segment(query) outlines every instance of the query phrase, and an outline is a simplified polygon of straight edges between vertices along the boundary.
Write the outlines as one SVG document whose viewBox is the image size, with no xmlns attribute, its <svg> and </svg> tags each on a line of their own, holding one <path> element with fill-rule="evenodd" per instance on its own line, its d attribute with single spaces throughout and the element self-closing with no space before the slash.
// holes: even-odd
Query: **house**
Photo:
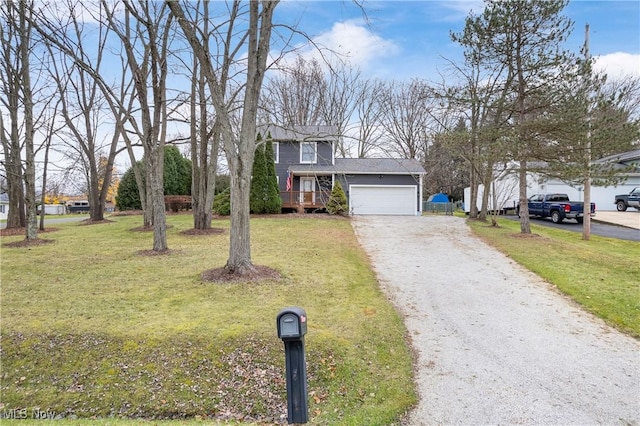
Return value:
<svg viewBox="0 0 640 426">
<path fill-rule="evenodd" d="M 617 185 L 605 186 L 599 185 L 595 178 L 592 184 L 590 194 L 591 202 L 595 202 L 597 211 L 616 211 L 615 195 L 628 193 L 635 187 L 640 185 L 640 149 L 638 149 L 598 159 L 594 161 L 595 165 L 600 164 L 609 164 L 620 170 L 620 175 L 625 180 Z M 538 176 L 537 183 L 533 188 L 533 192 L 555 192 L 568 194 L 571 200 L 580 201 L 584 201 L 584 189 L 581 183 L 578 184 L 565 182 L 558 179 L 546 178 L 542 176 Z"/>
<path fill-rule="evenodd" d="M 420 215 L 422 211 L 422 194 L 425 171 L 420 163 L 413 159 L 379 158 L 336 158 L 337 129 L 333 126 L 296 126 L 292 128 L 270 125 L 259 129 L 260 134 L 266 137 L 270 136 L 273 143 L 275 164 L 282 201 L 282 210 L 311 211 L 320 211 L 324 210 L 335 183 L 339 181 L 347 196 L 350 214 L 413 215 Z"/>
<path fill-rule="evenodd" d="M 619 169 L 619 175 L 625 180 L 617 185 L 603 186 L 598 184 L 597 179 L 592 182 L 590 195 L 591 201 L 595 203 L 597 211 L 616 211 L 615 195 L 628 193 L 635 187 L 640 186 L 640 149 L 638 149 L 595 160 L 593 164 L 609 164 L 615 169 Z M 538 172 L 531 171 L 527 176 L 527 196 L 539 193 L 566 193 L 572 201 L 584 201 L 584 189 L 582 183 L 573 183 L 550 177 Z M 491 199 L 494 194 L 498 200 L 499 209 L 510 208 L 517 202 L 519 192 L 518 188 L 517 163 L 513 163 L 500 173 L 496 173 L 496 177 L 492 184 L 495 191 L 490 191 L 490 209 L 491 207 Z M 465 188 L 465 211 L 469 212 L 468 199 L 469 188 Z M 530 164 L 530 167 L 544 168 L 544 163 Z M 483 187 L 479 188 L 478 202 L 479 207 Z"/>
<path fill-rule="evenodd" d="M 8 218 L 9 204 L 9 199 L 8 194 L 4 193 L 0 193 L 0 220 L 5 220 Z"/>
</svg>

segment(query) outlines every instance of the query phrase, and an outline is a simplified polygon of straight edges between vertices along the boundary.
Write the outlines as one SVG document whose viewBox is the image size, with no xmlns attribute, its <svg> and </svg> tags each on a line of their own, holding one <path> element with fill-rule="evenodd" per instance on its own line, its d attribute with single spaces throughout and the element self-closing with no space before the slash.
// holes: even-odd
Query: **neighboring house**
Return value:
<svg viewBox="0 0 640 426">
<path fill-rule="evenodd" d="M 419 215 L 422 211 L 422 194 L 425 171 L 417 160 L 409 159 L 379 158 L 353 159 L 335 158 L 337 135 L 336 128 L 332 126 L 296 126 L 291 129 L 270 125 L 259 129 L 260 134 L 265 138 L 270 135 L 273 143 L 275 164 L 279 184 L 283 210 L 312 211 L 319 211 L 325 208 L 335 182 L 340 181 L 348 200 L 350 214 L 413 215 Z"/>
<path fill-rule="evenodd" d="M 620 177 L 625 178 L 623 182 L 615 186 L 600 186 L 594 181 L 591 186 L 590 198 L 596 205 L 596 211 L 616 211 L 615 199 L 616 195 L 630 192 L 634 187 L 640 186 L 640 149 L 610 156 L 594 161 L 594 163 L 610 163 L 619 170 Z M 529 172 L 527 178 L 527 196 L 539 193 L 566 193 L 572 201 L 584 201 L 584 189 L 582 184 L 573 184 L 535 172 Z M 496 177 L 493 183 L 499 208 L 513 208 L 518 201 L 519 187 L 517 172 L 518 163 L 511 163 L 500 173 L 496 173 Z M 469 188 L 465 188 L 465 212 L 469 211 Z M 483 187 L 479 187 L 478 203 L 479 208 Z M 545 163 L 530 164 L 529 166 L 543 168 Z M 494 191 L 490 191 L 489 209 L 492 205 L 491 200 Z"/>
<path fill-rule="evenodd" d="M 5 193 L 0 193 L 0 220 L 5 220 L 8 218 L 9 204 L 9 198 L 7 194 Z"/>
<path fill-rule="evenodd" d="M 628 193 L 635 187 L 640 186 L 640 149 L 635 150 L 606 157 L 595 161 L 595 163 L 612 163 L 614 168 L 620 169 L 620 176 L 626 179 L 621 183 L 616 186 L 600 186 L 592 183 L 590 197 L 592 202 L 596 203 L 596 210 L 607 211 L 616 211 L 615 195 Z M 540 178 L 537 192 L 550 192 L 567 193 L 572 200 L 580 201 L 584 200 L 583 185 L 570 184 L 556 179 L 549 179 L 547 180 Z"/>
</svg>

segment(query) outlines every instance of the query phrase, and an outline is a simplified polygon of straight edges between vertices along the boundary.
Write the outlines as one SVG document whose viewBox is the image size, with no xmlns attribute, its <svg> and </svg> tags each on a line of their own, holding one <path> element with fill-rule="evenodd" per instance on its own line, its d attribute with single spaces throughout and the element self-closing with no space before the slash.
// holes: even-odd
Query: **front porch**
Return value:
<svg viewBox="0 0 640 426">
<path fill-rule="evenodd" d="M 282 201 L 282 209 L 289 209 L 297 211 L 301 213 L 304 212 L 312 212 L 320 210 L 324 210 L 331 194 L 331 191 L 321 190 L 315 190 L 313 191 L 281 191 L 280 194 Z"/>
</svg>

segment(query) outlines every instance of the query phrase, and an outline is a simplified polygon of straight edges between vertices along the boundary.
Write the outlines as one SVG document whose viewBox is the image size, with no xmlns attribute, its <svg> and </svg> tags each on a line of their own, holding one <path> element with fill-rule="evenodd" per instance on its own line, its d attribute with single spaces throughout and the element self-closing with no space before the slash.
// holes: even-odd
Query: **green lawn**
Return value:
<svg viewBox="0 0 640 426">
<path fill-rule="evenodd" d="M 2 381 L 1 412 L 10 413 L 12 409 L 47 410 L 69 417 L 109 419 L 125 418 L 259 421 L 281 421 L 286 414 L 283 343 L 276 336 L 275 318 L 281 308 L 292 305 L 304 307 L 309 317 L 309 331 L 306 339 L 310 422 L 316 424 L 391 424 L 417 400 L 412 379 L 412 358 L 402 321 L 379 290 L 368 260 L 358 245 L 348 219 L 322 219 L 283 217 L 252 219 L 252 262 L 279 270 L 282 279 L 255 283 L 215 284 L 204 282 L 199 277 L 206 270 L 223 266 L 228 256 L 229 221 L 216 219 L 212 226 L 225 230 L 221 235 L 189 236 L 180 233 L 193 227 L 190 215 L 170 215 L 168 235 L 170 255 L 144 256 L 139 253 L 152 247 L 152 234 L 132 230 L 141 225 L 141 217 L 111 217 L 112 223 L 90 225 L 60 224 L 57 231 L 39 235 L 54 242 L 22 249 L 5 246 L 24 237 L 2 237 L 1 266 L 2 348 Z"/>
<path fill-rule="evenodd" d="M 286 420 L 283 343 L 276 336 L 275 317 L 282 307 L 296 305 L 307 309 L 310 330 L 306 338 L 310 424 L 391 425 L 417 400 L 412 379 L 412 358 L 402 321 L 380 292 L 366 256 L 359 247 L 348 219 L 281 216 L 251 219 L 253 263 L 277 269 L 283 278 L 258 283 L 216 284 L 203 282 L 199 276 L 206 270 L 222 266 L 228 257 L 229 221 L 216 219 L 212 225 L 223 230 L 220 235 L 188 236 L 181 233 L 193 227 L 191 215 L 168 216 L 170 255 L 144 256 L 139 253 L 152 247 L 152 234 L 133 230 L 141 225 L 141 216 L 110 218 L 114 222 L 88 226 L 75 223 L 54 225 L 59 230 L 39 235 L 50 244 L 25 248 L 6 247 L 24 236 L 2 237 L 1 262 L 1 381 L 0 414 L 30 415 L 38 409 L 66 416 L 65 424 L 83 424 L 91 417 L 100 425 L 149 424 L 163 424 L 160 419 L 173 419 L 172 424 L 202 424 L 209 421 L 269 424 Z M 595 237 L 589 242 L 581 241 L 581 234 L 532 225 L 533 236 L 521 236 L 517 222 L 500 219 L 498 229 L 476 221 L 468 222 L 477 235 L 553 284 L 612 325 L 633 336 L 640 337 L 640 243 Z"/>
<path fill-rule="evenodd" d="M 636 242 L 601 237 L 592 235 L 589 241 L 583 241 L 581 233 L 552 228 L 531 224 L 532 234 L 527 236 L 520 235 L 519 222 L 500 218 L 498 228 L 491 227 L 486 223 L 470 220 L 468 222 L 476 234 L 519 263 L 556 286 L 562 292 L 568 295 L 589 311 L 602 318 L 611 325 L 635 337 L 640 337 L 640 243 Z"/>
</svg>

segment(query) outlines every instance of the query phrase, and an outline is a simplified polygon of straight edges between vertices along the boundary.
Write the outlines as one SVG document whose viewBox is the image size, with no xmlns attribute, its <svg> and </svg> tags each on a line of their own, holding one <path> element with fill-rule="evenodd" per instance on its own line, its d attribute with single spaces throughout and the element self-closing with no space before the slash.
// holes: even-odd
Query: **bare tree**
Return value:
<svg viewBox="0 0 640 426">
<path fill-rule="evenodd" d="M 211 227 L 212 215 L 212 207 L 215 191 L 220 151 L 220 127 L 217 123 L 215 111 L 210 110 L 210 97 L 207 87 L 205 75 L 202 71 L 197 57 L 193 54 L 192 59 L 191 73 L 190 116 L 188 120 L 190 125 L 190 150 L 192 169 L 192 206 L 195 229 L 207 229 Z M 200 28 L 200 32 L 203 38 L 203 45 L 208 46 L 215 40 L 215 35 L 218 30 L 217 26 L 211 26 L 210 8 L 211 4 L 205 1 L 197 3 L 193 9 L 193 15 L 194 23 Z M 224 84 L 228 81 L 231 63 L 227 63 L 225 68 L 221 70 L 221 80 Z M 229 44 L 225 44 L 224 49 L 230 48 Z"/>
<path fill-rule="evenodd" d="M 423 157 L 430 126 L 432 124 L 431 105 L 434 100 L 429 87 L 424 81 L 414 79 L 408 83 L 400 82 L 389 82 L 381 95 L 382 118 L 381 123 L 386 139 L 386 150 L 393 156 L 410 159 Z"/>
<path fill-rule="evenodd" d="M 255 272 L 251 259 L 249 212 L 249 201 L 251 174 L 256 147 L 256 120 L 260 95 L 270 47 L 273 13 L 278 1 L 253 1 L 248 3 L 248 23 L 243 29 L 241 20 L 247 13 L 242 11 L 243 3 L 235 1 L 230 4 L 228 10 L 229 18 L 225 26 L 225 31 L 220 41 L 229 46 L 220 57 L 213 57 L 198 30 L 193 19 L 187 19 L 184 6 L 179 1 L 166 1 L 166 5 L 171 9 L 198 59 L 209 88 L 230 172 L 231 182 L 231 224 L 229 258 L 225 267 L 227 273 L 241 276 Z M 240 47 L 246 47 L 248 54 L 245 59 L 246 67 L 241 85 L 242 91 L 242 110 L 239 134 L 234 134 L 232 120 L 233 101 L 239 92 L 235 91 L 230 95 L 230 90 L 224 90 L 227 83 L 222 81 L 224 64 L 237 63 Z"/>
<path fill-rule="evenodd" d="M 28 63 L 22 64 L 21 45 L 28 42 L 28 37 L 25 33 L 25 24 L 21 23 L 19 5 L 13 2 L 3 1 L 0 10 L 2 17 L 0 28 L 2 44 L 2 50 L 0 80 L 2 84 L 2 95 L 0 101 L 7 113 L 8 124 L 5 120 L 5 111 L 0 116 L 0 134 L 4 155 L 4 164 L 9 200 L 9 209 L 7 223 L 7 228 L 17 228 L 26 227 L 26 216 L 23 177 L 21 130 L 21 98 L 23 67 L 28 67 Z"/>
<path fill-rule="evenodd" d="M 167 251 L 166 222 L 163 182 L 163 167 L 167 117 L 166 100 L 167 61 L 170 30 L 173 17 L 168 11 L 166 4 L 141 1 L 136 2 L 124 1 L 124 17 L 122 22 L 116 16 L 116 10 L 108 5 L 106 0 L 102 0 L 101 4 L 106 13 L 106 17 L 111 29 L 121 41 L 134 82 L 141 123 L 138 135 L 144 149 L 144 159 L 147 188 L 146 199 L 146 207 L 152 209 L 154 234 L 153 250 L 158 252 Z M 134 118 L 129 114 L 129 123 Z"/>
<path fill-rule="evenodd" d="M 163 186 L 162 182 L 163 148 L 166 135 L 167 115 L 165 92 L 168 50 L 171 19 L 165 6 L 140 1 L 137 8 L 129 2 L 111 5 L 104 0 L 98 3 L 99 7 L 95 9 L 88 7 L 83 11 L 94 17 L 100 26 L 107 26 L 118 38 L 124 55 L 121 88 L 117 93 L 86 56 L 79 54 L 79 47 L 85 40 L 75 40 L 69 36 L 78 32 L 68 30 L 68 22 L 50 20 L 51 13 L 45 9 L 38 12 L 31 22 L 42 38 L 73 60 L 74 64 L 97 82 L 113 114 L 115 128 L 110 147 L 115 147 L 121 135 L 134 165 L 135 159 L 132 146 L 140 144 L 144 150 L 146 180 L 143 186 L 141 174 L 136 170 L 136 181 L 139 186 L 144 208 L 144 225 L 149 228 L 153 223 L 154 231 L 153 251 L 163 252 L 167 249 Z M 72 1 L 67 4 L 73 15 L 81 5 Z M 100 192 L 102 197 L 108 189 L 108 185 L 102 185 Z M 106 167 L 107 174 L 112 171 L 114 167 Z M 124 11 L 117 9 L 118 5 L 124 5 Z M 128 74 L 131 84 L 125 81 Z M 112 149 L 108 156 L 112 159 Z M 130 93 L 131 85 L 135 91 Z"/>
<path fill-rule="evenodd" d="M 267 114 L 267 121 L 286 127 L 297 125 L 318 125 L 327 124 L 322 115 L 323 104 L 326 94 L 326 84 L 321 65 L 316 59 L 306 60 L 301 56 L 297 56 L 293 65 L 281 67 L 265 84 L 265 96 L 263 97 L 262 108 Z"/>
<path fill-rule="evenodd" d="M 321 113 L 324 124 L 329 125 L 336 126 L 338 135 L 338 142 L 336 146 L 336 153 L 340 158 L 350 157 L 348 147 L 345 143 L 346 134 L 353 115 L 357 107 L 356 102 L 361 99 L 361 94 L 364 89 L 360 79 L 362 75 L 360 71 L 352 67 L 346 62 L 339 61 L 338 63 L 330 66 L 329 68 L 324 90 L 323 102 L 321 104 Z"/>
<path fill-rule="evenodd" d="M 10 120 L 9 129 L 5 128 L 4 117 L 0 123 L 2 128 L 2 142 L 5 153 L 5 165 L 7 172 L 10 199 L 8 227 L 26 227 L 25 238 L 28 242 L 37 239 L 35 147 L 34 137 L 35 127 L 33 90 L 31 79 L 31 51 L 33 47 L 32 28 L 29 18 L 32 8 L 31 2 L 23 1 L 18 3 L 10 2 L 3 2 L 2 12 L 5 18 L 2 28 L 2 53 L 3 83 L 2 87 L 4 94 L 2 102 L 8 111 Z M 24 149 L 24 164 L 20 155 Z"/>
<path fill-rule="evenodd" d="M 362 82 L 356 102 L 356 112 L 358 119 L 357 145 L 356 154 L 357 158 L 366 158 L 372 153 L 379 149 L 380 144 L 383 134 L 381 127 L 381 117 L 383 113 L 381 95 L 384 90 L 384 84 L 381 80 L 367 79 Z"/>
<path fill-rule="evenodd" d="M 99 221 L 104 219 L 105 203 L 112 175 L 113 167 L 118 150 L 120 129 L 117 125 L 108 144 L 107 167 L 99 167 L 99 163 L 104 147 L 99 140 L 99 128 L 108 113 L 104 111 L 105 99 L 98 79 L 94 79 L 91 74 L 76 64 L 74 58 L 62 53 L 56 54 L 52 45 L 48 43 L 50 55 L 53 59 L 50 73 L 57 86 L 61 105 L 61 115 L 64 122 L 64 135 L 63 142 L 70 148 L 64 153 L 82 166 L 83 176 L 85 180 L 90 208 L 90 220 Z M 83 33 L 84 25 L 73 11 L 76 5 L 72 0 L 66 4 L 70 13 L 66 14 L 70 29 L 68 37 L 74 36 L 78 42 L 75 57 L 84 58 L 95 73 L 100 73 L 104 50 L 108 36 L 105 25 L 99 27 L 95 64 L 81 42 L 84 37 Z"/>
</svg>

